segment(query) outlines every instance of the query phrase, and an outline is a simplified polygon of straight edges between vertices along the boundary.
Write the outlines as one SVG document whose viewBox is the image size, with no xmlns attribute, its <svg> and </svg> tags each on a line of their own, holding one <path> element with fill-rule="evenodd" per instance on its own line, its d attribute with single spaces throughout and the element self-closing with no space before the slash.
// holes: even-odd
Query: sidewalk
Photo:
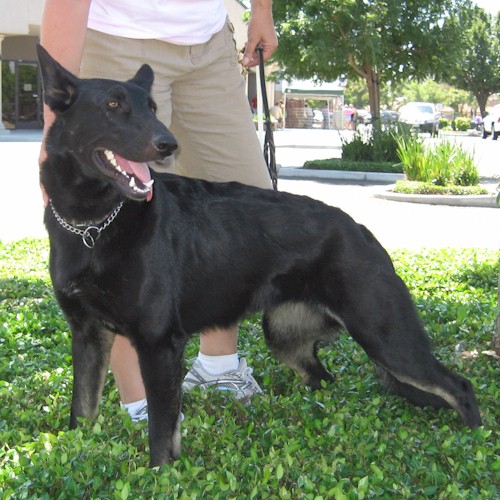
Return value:
<svg viewBox="0 0 500 500">
<path fill-rule="evenodd" d="M 287 169 L 301 167 L 302 156 L 312 160 L 322 154 L 333 157 L 332 153 L 340 153 L 340 138 L 337 131 L 313 130 L 278 131 L 275 135 L 278 161 L 282 166 L 279 184 L 279 190 L 312 197 L 331 205 L 340 207 L 360 223 L 366 225 L 387 248 L 398 248 L 473 247 L 495 249 L 500 249 L 499 211 L 495 208 L 437 206 L 426 204 L 404 203 L 382 199 L 376 197 L 387 190 L 392 181 L 367 182 L 359 180 L 326 180 L 318 178 L 295 180 L 285 178 L 284 173 Z M 0 241 L 10 241 L 28 237 L 47 237 L 43 224 L 43 206 L 38 185 L 38 168 L 37 161 L 40 145 L 41 132 L 20 131 L 14 133 L 0 134 L 0 163 L 2 171 L 2 182 L 0 188 L 0 211 L 2 215 L 0 226 Z M 500 141 L 489 141 L 488 148 L 492 149 L 492 155 L 500 153 Z"/>
</svg>

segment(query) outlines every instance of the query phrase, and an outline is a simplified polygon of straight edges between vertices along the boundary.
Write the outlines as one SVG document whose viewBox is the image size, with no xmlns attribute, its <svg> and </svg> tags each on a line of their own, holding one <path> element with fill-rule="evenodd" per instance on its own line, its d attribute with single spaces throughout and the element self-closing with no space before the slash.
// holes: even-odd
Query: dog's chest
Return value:
<svg viewBox="0 0 500 500">
<path fill-rule="evenodd" d="M 100 318 L 109 323 L 115 323 L 126 314 L 128 300 L 126 296 L 128 292 L 127 287 L 123 286 L 121 273 L 117 269 L 104 272 L 97 272 L 88 266 L 77 273 L 62 273 L 54 283 L 59 296 L 61 305 L 65 312 L 72 315 L 80 311 L 87 316 L 91 316 L 96 319 Z"/>
</svg>

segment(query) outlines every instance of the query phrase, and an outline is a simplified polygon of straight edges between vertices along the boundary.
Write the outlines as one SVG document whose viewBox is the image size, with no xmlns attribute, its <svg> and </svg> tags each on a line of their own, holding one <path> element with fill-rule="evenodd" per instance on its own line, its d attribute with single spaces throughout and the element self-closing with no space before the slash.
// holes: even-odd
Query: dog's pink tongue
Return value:
<svg viewBox="0 0 500 500">
<path fill-rule="evenodd" d="M 133 175 L 144 184 L 150 181 L 151 177 L 150 170 L 147 163 L 137 162 L 125 159 L 116 153 L 114 153 L 115 158 L 120 167 L 129 174 Z M 147 201 L 151 201 L 153 194 L 153 186 L 149 187 L 149 192 L 147 196 Z"/>
</svg>

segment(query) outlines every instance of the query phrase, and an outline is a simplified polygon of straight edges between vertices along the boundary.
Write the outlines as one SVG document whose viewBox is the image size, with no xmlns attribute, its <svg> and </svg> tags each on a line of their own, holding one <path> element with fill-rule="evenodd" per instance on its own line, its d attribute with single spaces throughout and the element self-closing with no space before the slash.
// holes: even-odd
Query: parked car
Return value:
<svg viewBox="0 0 500 500">
<path fill-rule="evenodd" d="M 400 122 L 405 123 L 420 130 L 420 132 L 427 132 L 434 136 L 438 136 L 439 126 L 439 121 L 441 115 L 437 109 L 435 104 L 428 102 L 409 102 L 399 110 L 400 114 L 399 119 Z"/>
<path fill-rule="evenodd" d="M 500 103 L 492 108 L 490 112 L 483 118 L 482 123 L 482 136 L 485 140 L 489 135 L 492 135 L 493 140 L 497 140 L 500 134 Z"/>
<path fill-rule="evenodd" d="M 399 120 L 399 112 L 392 110 L 382 110 L 381 109 L 380 114 L 381 123 L 385 125 L 392 125 L 398 122 Z"/>
<path fill-rule="evenodd" d="M 391 125 L 396 124 L 399 118 L 399 114 L 397 111 L 389 110 L 380 110 L 380 123 L 383 125 Z M 370 112 L 365 110 L 357 110 L 357 124 L 362 124 L 367 125 L 372 123 L 372 116 Z"/>
<path fill-rule="evenodd" d="M 356 123 L 359 124 L 364 124 L 366 125 L 371 123 L 372 117 L 371 113 L 370 112 L 363 109 L 358 109 L 356 112 Z"/>
</svg>

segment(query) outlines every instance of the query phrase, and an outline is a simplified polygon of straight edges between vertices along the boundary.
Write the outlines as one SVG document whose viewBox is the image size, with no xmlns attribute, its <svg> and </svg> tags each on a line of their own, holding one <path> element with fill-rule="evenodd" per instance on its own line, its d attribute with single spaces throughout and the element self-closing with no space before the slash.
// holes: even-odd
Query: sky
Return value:
<svg viewBox="0 0 500 500">
<path fill-rule="evenodd" d="M 475 3 L 487 11 L 493 14 L 499 13 L 500 9 L 500 0 L 474 0 Z"/>
</svg>

